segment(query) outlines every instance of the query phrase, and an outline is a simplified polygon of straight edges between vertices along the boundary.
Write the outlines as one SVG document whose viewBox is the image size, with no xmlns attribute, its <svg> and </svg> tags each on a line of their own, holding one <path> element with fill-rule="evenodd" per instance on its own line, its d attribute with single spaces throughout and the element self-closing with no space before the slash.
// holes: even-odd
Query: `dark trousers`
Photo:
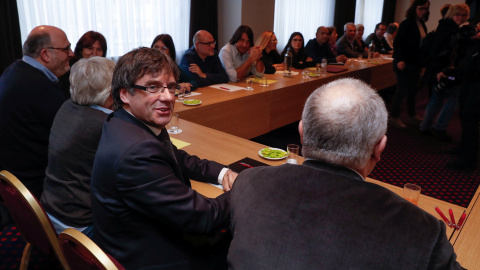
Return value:
<svg viewBox="0 0 480 270">
<path fill-rule="evenodd" d="M 463 85 L 460 91 L 459 102 L 462 132 L 461 143 L 461 156 L 468 162 L 475 163 L 476 161 L 479 149 L 479 127 L 478 123 L 480 120 L 480 81 L 474 82 Z"/>
<path fill-rule="evenodd" d="M 400 116 L 402 102 L 405 97 L 407 98 L 407 102 L 408 114 L 410 118 L 416 116 L 416 96 L 418 89 L 418 85 L 420 74 L 421 68 L 407 63 L 403 71 L 397 69 L 397 62 L 393 62 L 395 72 L 397 77 L 397 88 L 392 101 L 391 110 L 391 118 L 399 118 Z"/>
</svg>

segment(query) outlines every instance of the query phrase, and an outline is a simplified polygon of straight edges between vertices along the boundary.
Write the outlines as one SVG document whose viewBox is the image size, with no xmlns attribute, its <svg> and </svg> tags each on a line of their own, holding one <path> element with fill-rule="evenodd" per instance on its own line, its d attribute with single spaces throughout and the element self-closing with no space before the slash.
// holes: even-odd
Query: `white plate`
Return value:
<svg viewBox="0 0 480 270">
<path fill-rule="evenodd" d="M 187 99 L 183 101 L 183 104 L 189 106 L 197 106 L 201 104 L 202 102 L 201 100 L 197 100 L 200 102 L 196 104 L 189 104 L 185 102 L 189 101 L 193 101 L 196 99 Z"/>
<path fill-rule="evenodd" d="M 264 149 L 259 150 L 258 154 L 263 158 L 270 160 L 278 160 L 285 159 L 287 156 L 287 152 L 284 150 L 277 148 L 267 148 L 269 149 L 274 150 L 278 150 L 283 152 L 284 154 L 285 152 L 285 156 L 283 157 L 276 158 L 272 158 L 267 156 L 262 155 L 262 150 L 266 149 L 266 148 L 262 148 Z"/>
</svg>

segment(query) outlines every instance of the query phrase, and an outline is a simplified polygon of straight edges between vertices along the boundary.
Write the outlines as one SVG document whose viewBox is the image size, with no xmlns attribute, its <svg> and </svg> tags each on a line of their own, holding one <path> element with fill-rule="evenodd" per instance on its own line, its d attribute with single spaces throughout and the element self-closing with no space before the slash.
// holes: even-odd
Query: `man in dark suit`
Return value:
<svg viewBox="0 0 480 270">
<path fill-rule="evenodd" d="M 312 58 L 315 63 L 321 63 L 324 58 L 327 59 L 328 63 L 345 62 L 347 58 L 343 55 L 335 56 L 334 52 L 331 49 L 328 44 L 329 37 L 327 28 L 323 26 L 317 27 L 316 38 L 309 40 L 305 47 L 305 51 L 308 56 Z"/>
<path fill-rule="evenodd" d="M 356 32 L 356 25 L 350 22 L 344 25 L 344 34 L 337 42 L 337 50 L 338 54 L 343 54 L 350 58 L 356 58 L 360 55 L 365 58 L 368 56 L 368 52 L 366 52 L 362 45 L 358 44 L 359 43 L 355 40 Z M 381 55 L 375 52 L 374 57 L 378 57 Z"/>
<path fill-rule="evenodd" d="M 193 37 L 193 41 L 194 45 L 189 49 L 185 53 L 181 60 L 180 67 L 190 73 L 194 77 L 198 84 L 198 87 L 204 87 L 212 84 L 227 83 L 228 81 L 228 76 L 221 62 L 217 52 L 215 50 L 215 46 L 216 42 L 211 34 L 207 31 L 203 30 L 199 30 Z"/>
<path fill-rule="evenodd" d="M 203 269 L 207 267 L 211 269 L 209 249 L 197 241 L 198 236 L 193 237 L 185 234 L 196 234 L 205 235 L 228 224 L 230 194 L 228 192 L 214 199 L 206 199 L 191 189 L 189 178 L 211 183 L 221 183 L 227 192 L 236 178 L 236 174 L 213 161 L 202 160 L 195 156 L 191 156 L 173 146 L 165 127 L 171 119 L 175 101 L 174 94 L 179 74 L 176 64 L 164 53 L 155 49 L 139 48 L 128 53 L 120 58 L 114 70 L 112 88 L 115 112 L 107 117 L 97 151 L 92 171 L 91 185 L 94 234 L 94 239 L 100 247 L 115 258 L 128 269 Z"/>
<path fill-rule="evenodd" d="M 386 32 L 387 25 L 381 22 L 377 24 L 375 28 L 375 32 L 369 35 L 365 41 L 368 47 L 370 45 L 372 41 L 375 46 L 375 52 L 378 52 L 382 54 L 388 54 L 392 52 L 392 49 L 385 38 L 384 37 L 385 32 Z"/>
<path fill-rule="evenodd" d="M 299 127 L 299 131 L 303 146 L 302 152 L 306 160 L 301 166 L 287 164 L 275 167 L 261 167 L 245 170 L 238 177 L 232 190 L 231 201 L 233 239 L 229 250 L 228 259 L 230 269 L 452 269 L 460 269 L 454 251 L 446 236 L 444 223 L 383 187 L 365 181 L 365 177 L 372 171 L 386 145 L 387 113 L 384 103 L 377 93 L 363 82 L 353 79 L 341 79 L 323 86 L 315 91 L 307 100 Z"/>
<path fill-rule="evenodd" d="M 5 70 L 0 78 L 0 169 L 11 171 L 39 200 L 43 190 L 43 182 L 48 159 L 47 154 L 49 135 L 54 118 L 65 98 L 57 84 L 58 78 L 67 72 L 70 67 L 68 62 L 74 55 L 70 47 L 70 43 L 62 30 L 55 27 L 43 25 L 33 29 L 28 36 L 23 46 L 23 58 L 13 63 Z M 0 225 L 7 223 L 9 218 L 0 202 Z"/>
</svg>

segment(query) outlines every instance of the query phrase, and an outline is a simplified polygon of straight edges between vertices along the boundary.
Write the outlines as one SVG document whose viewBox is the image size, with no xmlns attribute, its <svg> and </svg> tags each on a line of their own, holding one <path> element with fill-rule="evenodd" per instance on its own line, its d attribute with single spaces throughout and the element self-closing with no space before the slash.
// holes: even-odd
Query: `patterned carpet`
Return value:
<svg viewBox="0 0 480 270">
<path fill-rule="evenodd" d="M 389 128 L 387 132 L 388 139 L 387 146 L 382 155 L 382 159 L 375 168 L 369 177 L 401 187 L 408 182 L 421 185 L 423 194 L 456 204 L 464 207 L 468 205 L 480 183 L 480 170 L 454 170 L 445 168 L 445 164 L 455 157 L 446 153 L 445 149 L 454 146 L 455 142 L 459 142 L 461 133 L 458 116 L 455 117 L 450 124 L 448 132 L 454 139 L 454 143 L 446 143 L 420 133 L 417 128 L 409 127 L 404 130 Z M 20 261 L 25 243 L 15 226 L 11 225 L 0 231 L 0 269 L 19 269 Z M 287 144 L 294 143 L 300 145 L 300 141 L 296 122 L 251 140 L 270 146 L 285 149 Z M 54 257 L 48 257 L 33 249 L 29 269 L 62 269 Z M 418 113 L 422 115 L 426 104 L 427 96 L 426 91 L 419 94 Z M 385 97 L 388 102 L 388 92 L 384 92 Z"/>
<path fill-rule="evenodd" d="M 453 142 L 449 143 L 441 141 L 434 137 L 421 134 L 417 128 L 412 127 L 402 130 L 389 127 L 387 131 L 388 142 L 385 150 L 382 155 L 382 159 L 368 177 L 401 187 L 406 183 L 414 183 L 422 186 L 422 194 L 462 206 L 467 207 L 480 183 L 480 171 L 477 164 L 477 170 L 457 170 L 445 168 L 445 164 L 456 157 L 446 153 L 446 149 L 454 147 L 460 141 L 461 129 L 457 112 L 448 127 L 447 133 L 453 137 Z M 298 133 L 298 122 L 297 122 L 252 139 L 253 141 L 275 147 L 285 149 L 287 144 L 295 143 L 300 145 L 300 139 Z M 428 100 L 428 92 L 424 88 L 418 95 L 417 113 L 422 116 Z M 382 90 L 381 94 L 388 105 L 393 91 L 389 90 Z M 402 118 L 408 118 L 404 114 Z"/>
</svg>

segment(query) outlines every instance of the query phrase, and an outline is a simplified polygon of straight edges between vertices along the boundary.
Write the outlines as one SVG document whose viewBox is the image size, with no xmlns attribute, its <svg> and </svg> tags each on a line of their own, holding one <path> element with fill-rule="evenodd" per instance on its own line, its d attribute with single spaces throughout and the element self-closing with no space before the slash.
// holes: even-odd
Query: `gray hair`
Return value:
<svg viewBox="0 0 480 270">
<path fill-rule="evenodd" d="M 362 24 L 357 24 L 356 27 L 358 29 L 363 29 L 364 31 L 364 25 Z"/>
<path fill-rule="evenodd" d="M 51 43 L 51 39 L 50 34 L 46 31 L 41 31 L 40 33 L 32 34 L 30 34 L 27 38 L 27 39 L 23 45 L 23 55 L 26 55 L 35 58 L 39 57 L 41 50 L 50 45 Z"/>
<path fill-rule="evenodd" d="M 83 58 L 73 65 L 71 69 L 70 80 L 71 85 L 70 90 L 72 101 L 80 105 L 103 105 L 111 93 L 111 85 L 114 68 L 116 64 L 112 61 L 103 57 L 97 57 Z"/>
<path fill-rule="evenodd" d="M 350 26 L 354 26 L 355 28 L 355 24 L 351 22 L 349 22 L 345 24 L 344 27 L 344 31 L 347 31 L 347 27 Z"/>
<path fill-rule="evenodd" d="M 322 86 L 312 93 L 307 100 L 302 114 L 303 130 L 303 148 L 302 152 L 305 158 L 319 160 L 353 169 L 360 169 L 364 167 L 371 156 L 375 146 L 386 133 L 388 114 L 384 103 L 380 96 L 367 84 L 357 79 L 347 78 L 337 80 Z"/>
</svg>

